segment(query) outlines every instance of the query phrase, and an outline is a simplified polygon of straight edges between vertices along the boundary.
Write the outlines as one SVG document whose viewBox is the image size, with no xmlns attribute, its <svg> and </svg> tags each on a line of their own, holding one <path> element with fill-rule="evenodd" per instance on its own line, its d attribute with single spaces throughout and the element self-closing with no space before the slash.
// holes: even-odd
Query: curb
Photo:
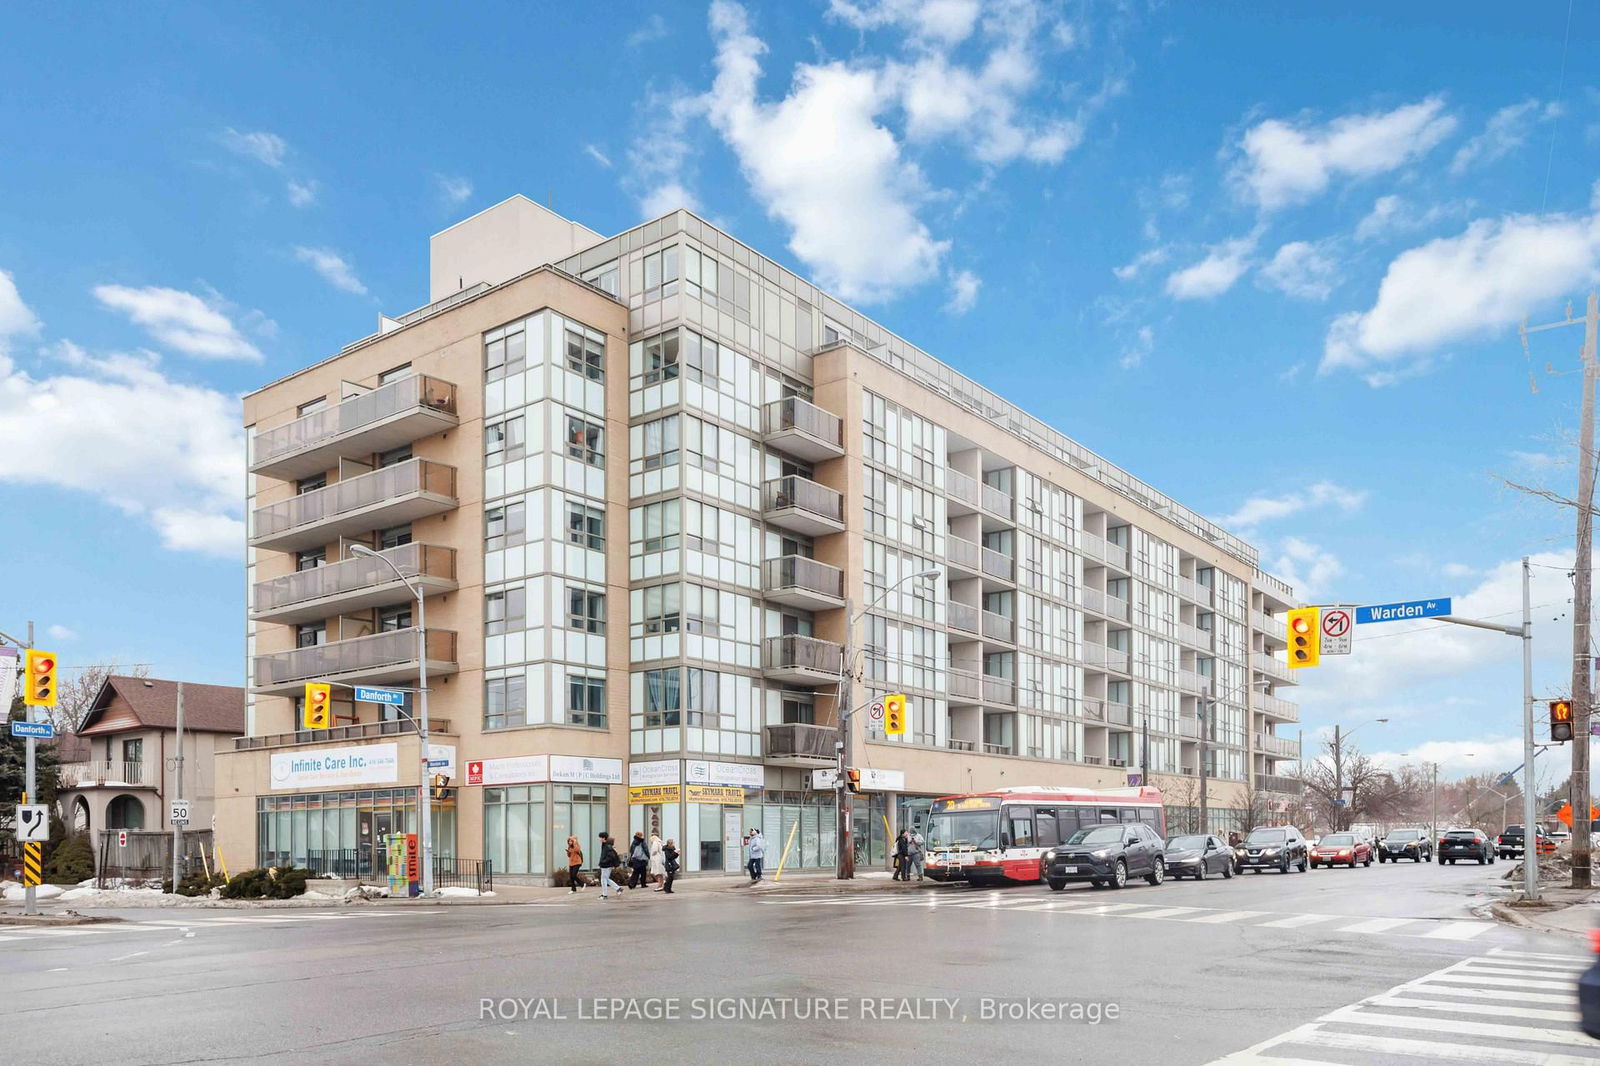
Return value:
<svg viewBox="0 0 1600 1066">
<path fill-rule="evenodd" d="M 0 926 L 66 926 L 121 923 L 126 919 L 110 916 L 90 916 L 71 913 L 55 915 L 12 915 L 0 914 Z"/>
<path fill-rule="evenodd" d="M 1584 940 L 1588 934 L 1581 931 L 1548 926 L 1535 921 L 1531 916 L 1523 914 L 1517 909 L 1500 902 L 1490 903 L 1487 909 L 1492 916 L 1502 923 L 1529 930 L 1556 935 L 1561 935 Z M 1558 913 L 1567 907 L 1541 909 L 1540 913 Z"/>
</svg>

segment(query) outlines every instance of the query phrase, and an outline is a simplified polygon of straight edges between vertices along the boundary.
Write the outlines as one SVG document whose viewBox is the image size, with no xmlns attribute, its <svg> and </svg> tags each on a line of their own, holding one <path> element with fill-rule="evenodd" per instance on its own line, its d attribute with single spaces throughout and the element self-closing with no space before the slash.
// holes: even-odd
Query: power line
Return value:
<svg viewBox="0 0 1600 1066">
<path fill-rule="evenodd" d="M 1569 6 L 1558 78 L 1558 87 L 1554 102 L 1558 109 L 1564 97 L 1564 85 L 1573 9 L 1573 0 L 1569 0 Z M 1553 166 L 1553 160 L 1557 137 L 1554 122 L 1551 131 L 1550 144 L 1547 160 L 1547 168 L 1541 200 L 1540 214 L 1543 214 L 1547 206 L 1548 194 Z"/>
</svg>

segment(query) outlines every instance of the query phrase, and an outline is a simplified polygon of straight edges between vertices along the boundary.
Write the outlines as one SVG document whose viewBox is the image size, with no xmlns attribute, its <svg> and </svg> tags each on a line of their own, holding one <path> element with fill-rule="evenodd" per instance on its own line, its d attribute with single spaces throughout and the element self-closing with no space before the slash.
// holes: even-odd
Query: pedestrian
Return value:
<svg viewBox="0 0 1600 1066">
<path fill-rule="evenodd" d="M 910 844 L 909 853 L 912 866 L 916 874 L 916 878 L 920 883 L 924 878 L 924 865 L 925 857 L 924 838 L 914 828 L 910 834 Z"/>
<path fill-rule="evenodd" d="M 902 880 L 909 881 L 910 861 L 909 830 L 902 829 L 896 839 L 894 855 L 894 873 L 892 879 L 898 881 Z"/>
<path fill-rule="evenodd" d="M 576 836 L 568 836 L 566 843 L 566 850 L 568 866 L 570 891 L 576 894 L 580 883 L 580 872 L 583 862 L 583 852 Z"/>
<path fill-rule="evenodd" d="M 672 894 L 675 877 L 680 867 L 678 851 L 673 840 L 668 839 L 662 849 L 663 869 L 666 876 L 662 890 L 664 894 Z"/>
<path fill-rule="evenodd" d="M 763 877 L 764 842 L 759 830 L 751 829 L 747 842 L 749 858 L 748 866 L 752 884 L 759 883 Z"/>
<path fill-rule="evenodd" d="M 621 865 L 621 860 L 608 832 L 601 832 L 599 836 L 601 847 L 598 865 L 600 884 L 600 892 L 599 899 L 604 900 L 609 898 L 610 890 L 614 888 L 621 889 L 612 881 L 612 871 Z"/>
<path fill-rule="evenodd" d="M 628 886 L 630 889 L 643 887 L 646 882 L 646 872 L 649 861 L 649 848 L 642 831 L 636 831 L 631 842 L 627 860 L 630 871 Z"/>
<path fill-rule="evenodd" d="M 665 876 L 665 871 L 663 853 L 664 849 L 660 836 L 652 832 L 648 846 L 648 873 L 650 881 L 654 883 L 659 891 Z"/>
</svg>

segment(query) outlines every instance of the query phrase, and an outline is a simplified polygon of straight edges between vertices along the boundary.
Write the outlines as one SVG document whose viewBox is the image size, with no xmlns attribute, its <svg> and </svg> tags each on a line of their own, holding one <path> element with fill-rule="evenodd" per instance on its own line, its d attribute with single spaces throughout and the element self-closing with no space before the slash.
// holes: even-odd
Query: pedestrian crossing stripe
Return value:
<svg viewBox="0 0 1600 1066">
<path fill-rule="evenodd" d="M 328 914 L 257 915 L 239 914 L 173 919 L 151 919 L 140 921 L 112 922 L 72 926 L 10 925 L 0 924 L 0 942 L 87 936 L 118 932 L 168 932 L 226 926 L 269 926 L 292 923 L 395 917 L 402 911 L 378 911 Z"/>
<path fill-rule="evenodd" d="M 1102 894 L 1086 895 L 1081 898 L 1042 898 L 1034 894 L 998 893 L 977 899 L 966 894 L 917 898 L 862 899 L 848 896 L 761 900 L 766 905 L 818 907 L 899 907 L 944 908 L 1059 913 L 1063 914 L 1267 928 L 1316 927 L 1317 932 L 1335 934 L 1381 934 L 1460 942 L 1472 940 L 1496 927 L 1493 921 L 1413 918 L 1381 918 L 1314 913 L 1297 914 L 1106 901 Z"/>
<path fill-rule="evenodd" d="M 1358 1053 L 1363 1061 L 1379 1059 L 1397 1064 L 1441 1061 L 1472 1066 L 1577 1066 L 1600 1063 L 1600 1046 L 1579 1029 L 1575 981 L 1589 964 L 1583 957 L 1492 949 L 1488 954 L 1466 959 L 1323 1015 L 1314 1021 L 1246 1049 L 1215 1060 L 1209 1066 L 1269 1066 L 1316 1062 L 1328 1065 L 1327 1054 Z"/>
<path fill-rule="evenodd" d="M 36 887 L 42 884 L 42 846 L 38 841 L 24 843 L 23 864 L 23 883 L 25 887 Z"/>
</svg>

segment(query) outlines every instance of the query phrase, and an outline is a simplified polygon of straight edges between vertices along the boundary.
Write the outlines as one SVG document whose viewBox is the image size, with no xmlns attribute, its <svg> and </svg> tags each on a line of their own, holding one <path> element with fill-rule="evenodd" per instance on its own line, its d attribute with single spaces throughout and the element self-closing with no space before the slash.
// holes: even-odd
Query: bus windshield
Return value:
<svg viewBox="0 0 1600 1066">
<path fill-rule="evenodd" d="M 958 847 L 970 847 L 980 850 L 992 850 L 998 847 L 999 811 L 985 811 L 957 812 L 941 812 L 930 814 L 927 838 L 928 847 L 934 849 L 946 849 Z"/>
</svg>

